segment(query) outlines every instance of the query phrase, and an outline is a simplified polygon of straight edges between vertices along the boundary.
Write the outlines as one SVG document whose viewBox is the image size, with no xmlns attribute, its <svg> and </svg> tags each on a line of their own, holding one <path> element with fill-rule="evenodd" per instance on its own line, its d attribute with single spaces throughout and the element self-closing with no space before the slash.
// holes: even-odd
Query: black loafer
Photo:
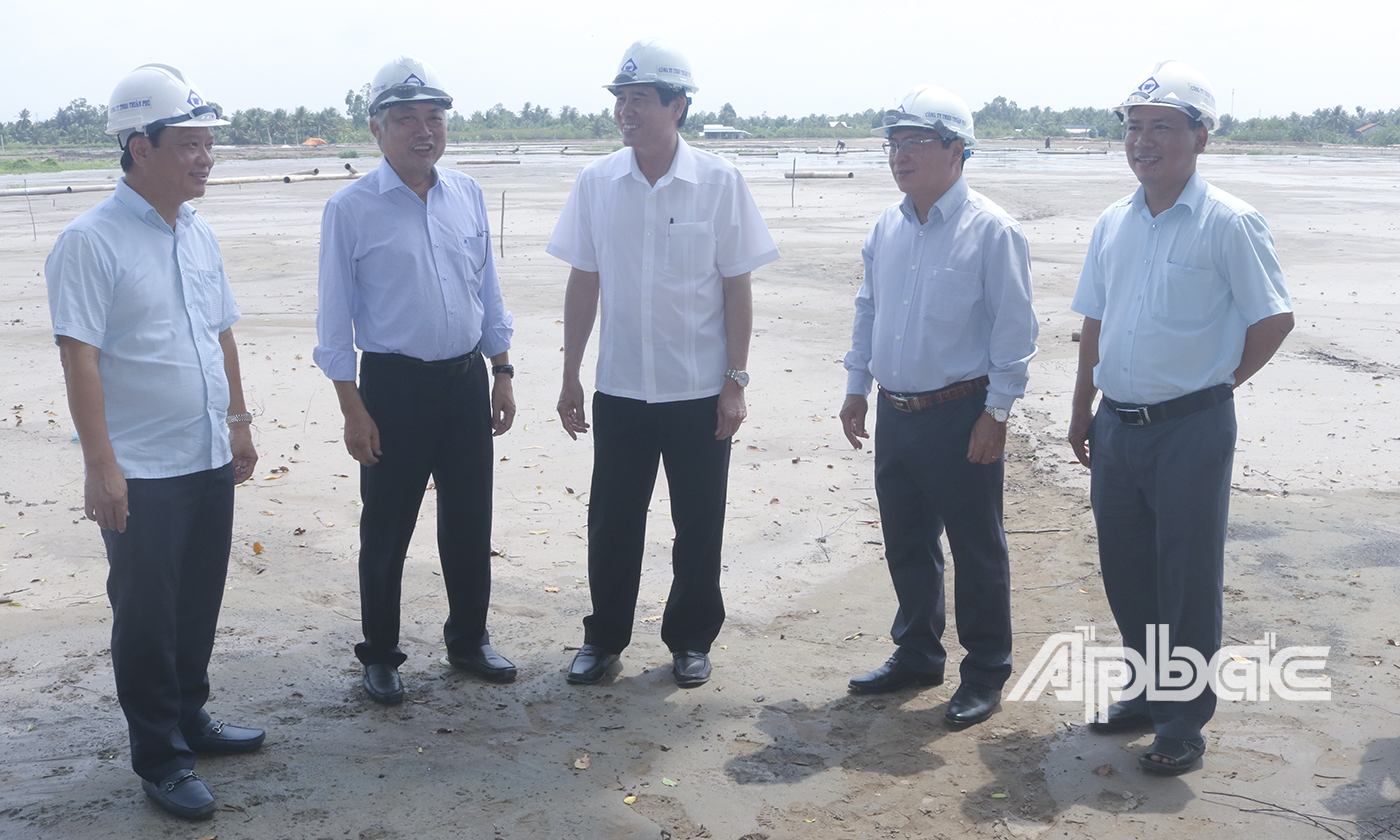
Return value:
<svg viewBox="0 0 1400 840">
<path fill-rule="evenodd" d="M 678 686 L 682 688 L 691 688 L 700 686 L 709 680 L 712 672 L 711 664 L 707 654 L 700 651 L 686 650 L 673 652 L 673 675 Z"/>
<path fill-rule="evenodd" d="M 260 748 L 265 738 L 265 730 L 237 726 L 217 721 L 209 720 L 200 731 L 191 733 L 187 732 L 183 733 L 188 746 L 196 753 L 213 753 L 224 754 L 253 752 Z"/>
<path fill-rule="evenodd" d="M 173 815 L 188 820 L 202 819 L 212 814 L 216 808 L 214 796 L 193 770 L 182 769 L 157 782 L 142 779 L 142 789 L 155 803 Z"/>
<path fill-rule="evenodd" d="M 1100 734 L 1134 731 L 1144 731 L 1154 729 L 1154 723 L 1152 717 L 1148 714 L 1135 711 L 1126 704 L 1121 702 L 1115 702 L 1109 706 L 1105 713 L 1088 724 L 1090 730 Z"/>
<path fill-rule="evenodd" d="M 565 678 L 570 684 L 595 684 L 601 680 L 610 666 L 619 660 L 619 655 L 606 652 L 600 646 L 585 644 L 578 649 Z"/>
<path fill-rule="evenodd" d="M 957 726 L 967 726 L 985 721 L 996 711 L 1000 704 L 1001 694 L 1000 689 L 974 683 L 963 682 L 950 700 L 945 715 L 945 720 L 950 724 Z"/>
<path fill-rule="evenodd" d="M 942 673 L 921 673 L 900 662 L 896 657 L 892 656 L 883 665 L 871 672 L 852 678 L 847 685 L 852 693 L 874 694 L 894 692 L 911 685 L 928 687 L 940 685 L 945 680 Z"/>
<path fill-rule="evenodd" d="M 468 650 L 464 656 L 449 651 L 446 658 L 450 665 L 457 669 L 467 671 L 489 681 L 500 683 L 509 683 L 515 680 L 518 672 L 516 666 L 508 660 L 494 651 L 491 645 L 487 644 Z"/>
<path fill-rule="evenodd" d="M 392 705 L 402 702 L 404 695 L 402 683 L 396 667 L 388 664 L 373 664 L 364 666 L 364 678 L 363 683 L 366 691 L 372 699 L 381 704 Z"/>
</svg>

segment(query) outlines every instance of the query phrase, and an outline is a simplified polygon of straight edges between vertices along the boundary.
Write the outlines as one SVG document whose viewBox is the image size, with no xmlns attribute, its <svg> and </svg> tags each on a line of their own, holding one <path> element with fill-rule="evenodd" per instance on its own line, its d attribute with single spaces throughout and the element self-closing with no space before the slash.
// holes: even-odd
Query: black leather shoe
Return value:
<svg viewBox="0 0 1400 840">
<path fill-rule="evenodd" d="M 180 818 L 191 820 L 206 818 L 216 810 L 215 798 L 194 770 L 182 769 L 156 783 L 142 779 L 142 788 L 153 801 L 168 812 Z"/>
<path fill-rule="evenodd" d="M 200 731 L 183 733 L 188 746 L 196 753 L 217 753 L 221 754 L 253 752 L 260 748 L 265 738 L 264 730 L 245 727 L 209 720 Z"/>
<path fill-rule="evenodd" d="M 999 708 L 1001 696 L 1000 689 L 969 682 L 963 682 L 950 700 L 945 715 L 945 720 L 950 724 L 958 726 L 972 725 L 986 720 Z"/>
<path fill-rule="evenodd" d="M 852 678 L 848 684 L 849 690 L 854 693 L 874 694 L 894 692 L 911 685 L 917 685 L 927 687 L 940 685 L 944 680 L 942 672 L 929 674 L 921 673 L 900 662 L 897 658 L 892 656 L 883 665 L 871 672 Z"/>
<path fill-rule="evenodd" d="M 1115 702 L 1108 707 L 1105 714 L 1099 716 L 1089 724 L 1090 730 L 1100 734 L 1134 731 L 1146 731 L 1154 728 L 1154 723 L 1152 718 L 1149 714 L 1137 712 L 1130 708 L 1127 704 L 1120 702 Z"/>
<path fill-rule="evenodd" d="M 446 657 L 450 665 L 460 670 L 465 670 L 491 682 L 504 683 L 513 682 L 517 676 L 517 669 L 515 665 L 495 651 L 490 644 L 468 650 L 465 655 L 455 654 L 449 651 Z"/>
<path fill-rule="evenodd" d="M 610 666 L 619 660 L 619 655 L 606 652 L 601 647 L 590 644 L 584 644 L 578 650 L 570 666 L 566 679 L 570 684 L 595 684 L 601 680 Z"/>
<path fill-rule="evenodd" d="M 709 680 L 712 672 L 711 664 L 707 654 L 700 651 L 686 650 L 673 652 L 673 675 L 678 686 L 682 688 L 691 688 L 701 686 Z"/>
<path fill-rule="evenodd" d="M 404 696 L 402 683 L 396 667 L 388 664 L 373 664 L 364 666 L 364 687 L 369 696 L 378 703 L 389 705 L 401 703 Z"/>
</svg>

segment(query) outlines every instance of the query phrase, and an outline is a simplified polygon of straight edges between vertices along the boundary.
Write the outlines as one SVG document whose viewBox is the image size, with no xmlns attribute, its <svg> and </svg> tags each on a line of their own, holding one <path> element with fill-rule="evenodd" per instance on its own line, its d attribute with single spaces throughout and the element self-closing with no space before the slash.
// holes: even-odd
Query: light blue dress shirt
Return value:
<svg viewBox="0 0 1400 840">
<path fill-rule="evenodd" d="M 991 201 L 969 188 L 961 177 L 929 210 L 927 223 L 921 225 L 910 197 L 886 210 L 870 232 L 862 251 L 866 276 L 857 296 L 851 351 L 846 356 L 847 394 L 869 394 L 873 379 L 890 392 L 922 393 L 986 375 L 990 378 L 986 405 L 1010 410 L 1014 400 L 1024 395 L 1030 360 L 1035 356 L 1038 325 L 1033 308 L 1029 247 L 1018 223 Z"/>
<path fill-rule="evenodd" d="M 318 342 L 312 358 L 331 380 L 354 381 L 357 373 L 355 348 L 371 352 L 400 354 L 431 362 L 468 354 L 479 344 L 488 358 L 510 349 L 512 316 L 505 308 L 491 248 L 488 218 L 482 191 L 474 179 L 452 170 L 436 169 L 437 181 L 428 192 L 426 204 L 401 180 L 386 160 L 374 170 L 337 192 L 328 202 L 323 213 L 319 263 Z"/>
<path fill-rule="evenodd" d="M 233 459 L 225 423 L 230 395 L 219 334 L 240 319 L 214 233 L 187 203 L 181 205 L 174 230 L 124 179 L 118 183 L 114 195 L 79 216 L 60 235 L 44 266 L 55 337 L 66 336 L 98 348 L 107 430 L 120 470 L 126 479 L 168 478 L 221 467 Z"/>
<path fill-rule="evenodd" d="M 1111 205 L 1097 221 L 1072 306 L 1074 311 L 1102 322 L 1099 340 L 1099 363 L 1094 370 L 1094 384 L 1109 398 L 1124 403 L 1153 404 L 1224 383 L 1234 384 L 1233 373 L 1241 361 L 1247 327 L 1264 318 L 1293 310 L 1267 223 L 1252 206 L 1210 185 L 1195 173 L 1173 207 L 1153 217 L 1146 206 L 1143 188 Z"/>
</svg>

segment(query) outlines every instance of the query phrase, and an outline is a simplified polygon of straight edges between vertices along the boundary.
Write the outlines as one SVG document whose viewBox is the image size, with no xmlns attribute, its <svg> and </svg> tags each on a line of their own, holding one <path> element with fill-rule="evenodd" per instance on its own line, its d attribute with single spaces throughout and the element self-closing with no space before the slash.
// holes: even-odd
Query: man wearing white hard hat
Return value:
<svg viewBox="0 0 1400 840">
<path fill-rule="evenodd" d="M 588 564 L 593 613 L 584 619 L 584 642 L 566 674 L 570 683 L 593 684 L 603 678 L 630 642 L 643 560 L 647 514 L 659 464 L 664 462 L 676 535 L 672 555 L 673 581 L 662 620 L 661 638 L 672 654 L 672 670 L 678 686 L 697 687 L 710 678 L 709 650 L 725 619 L 719 579 L 731 438 L 745 418 L 746 363 L 752 322 L 751 273 L 779 256 L 745 181 L 731 163 L 691 148 L 679 135 L 696 87 L 687 58 L 661 40 L 642 39 L 628 48 L 607 88 L 615 97 L 614 114 L 625 148 L 588 166 L 577 178 L 546 251 L 571 265 L 565 300 L 564 374 L 558 412 L 566 432 L 574 438 L 588 430 L 580 372 L 583 354 L 601 303 L 602 322 L 593 409 L 594 465 L 589 510 Z"/>
<path fill-rule="evenodd" d="M 890 170 L 905 199 L 884 211 L 862 248 L 866 276 L 857 296 L 851 351 L 846 355 L 847 395 L 840 413 L 844 433 L 855 449 L 862 449 L 870 388 L 879 382 L 874 468 L 887 563 L 899 604 L 890 635 L 898 648 L 883 666 L 849 681 L 852 693 L 883 693 L 943 683 L 947 654 L 941 640 L 946 623 L 944 555 L 939 541 L 945 530 L 956 566 L 954 597 L 958 639 L 967 652 L 960 664 L 960 684 L 945 710 L 945 720 L 956 727 L 979 723 L 994 713 L 1011 666 L 1009 557 L 1002 525 L 1004 458 L 1008 412 L 1024 392 L 1038 331 L 1033 305 L 1029 249 L 1019 224 L 992 201 L 968 186 L 962 170 L 976 142 L 972 113 L 962 99 L 939 86 L 921 85 L 908 90 L 873 133 L 887 137 Z"/>
<path fill-rule="evenodd" d="M 203 195 L 213 161 L 213 127 L 226 125 L 183 72 L 163 64 L 146 64 L 125 76 L 112 93 L 107 133 L 119 137 L 124 175 L 112 196 L 76 219 L 59 237 L 45 265 L 50 307 L 73 417 L 85 461 L 84 510 L 100 526 L 109 562 L 108 593 L 113 612 L 111 651 L 118 698 L 128 722 L 132 765 L 149 797 L 172 814 L 189 819 L 205 817 L 215 810 L 215 798 L 194 770 L 196 754 L 256 751 L 265 739 L 263 731 L 214 722 L 203 707 L 210 694 L 208 671 L 230 552 L 235 485 L 249 479 L 256 462 L 231 326 L 240 318 L 213 231 L 187 202 Z"/>
<path fill-rule="evenodd" d="M 1097 732 L 1152 730 L 1157 737 L 1139 761 L 1144 770 L 1176 775 L 1197 767 L 1207 745 L 1201 729 L 1214 714 L 1217 699 L 1202 671 L 1221 646 L 1224 554 L 1236 425 L 1233 392 L 1268 362 L 1293 326 L 1292 307 L 1267 223 L 1253 207 L 1201 179 L 1195 165 L 1219 119 L 1210 83 L 1193 68 L 1177 60 L 1158 63 L 1116 109 L 1126 128 L 1124 145 L 1128 164 L 1140 183 L 1136 192 L 1110 205 L 1097 222 L 1072 306 L 1084 317 L 1069 439 L 1078 459 L 1091 470 L 1091 493 L 1105 591 L 1125 646 L 1157 666 L 1156 673 L 1136 674 L 1127 691 L 1089 726 Z M 1104 394 L 1095 412 L 1094 396 Z"/>
<path fill-rule="evenodd" d="M 435 166 L 444 151 L 450 97 L 432 68 L 406 55 L 384 65 L 373 78 L 369 110 L 371 130 L 384 156 L 381 165 L 334 195 L 324 209 L 320 247 L 316 363 L 334 383 L 344 419 L 345 447 L 361 466 L 360 585 L 363 639 L 354 650 L 364 669 L 363 685 L 371 698 L 386 705 L 401 702 L 405 693 L 398 669 L 408 658 L 399 646 L 403 566 L 425 491 L 430 479 L 436 487 L 438 548 L 449 609 L 444 631 L 448 664 L 496 683 L 515 680 L 516 667 L 492 648 L 486 625 L 490 594 L 493 437 L 509 430 L 515 413 L 509 352 L 513 319 L 505 307 L 491 249 L 489 223 L 481 188 L 472 177 Z"/>
</svg>

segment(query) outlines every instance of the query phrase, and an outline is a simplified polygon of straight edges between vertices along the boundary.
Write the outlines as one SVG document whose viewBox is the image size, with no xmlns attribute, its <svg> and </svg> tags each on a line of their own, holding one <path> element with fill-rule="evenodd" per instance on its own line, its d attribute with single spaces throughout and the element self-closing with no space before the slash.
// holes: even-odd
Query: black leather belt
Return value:
<svg viewBox="0 0 1400 840">
<path fill-rule="evenodd" d="M 1178 418 L 1219 405 L 1233 397 L 1233 386 L 1223 383 L 1222 384 L 1153 405 L 1135 405 L 1117 402 L 1104 396 L 1103 401 L 1117 416 L 1123 424 L 1140 426 Z"/>
<path fill-rule="evenodd" d="M 372 360 L 399 368 L 420 370 L 425 372 L 438 371 L 450 372 L 470 369 L 481 355 L 479 345 L 469 353 L 453 358 L 438 360 L 424 360 L 398 353 L 381 353 L 366 351 L 362 354 L 365 360 Z"/>
<path fill-rule="evenodd" d="M 936 391 L 908 394 L 894 393 L 881 388 L 880 393 L 884 395 L 893 406 L 901 411 L 910 412 L 928 408 L 934 405 L 952 401 L 985 390 L 989 384 L 989 377 L 984 375 L 975 379 L 957 383 Z"/>
</svg>

